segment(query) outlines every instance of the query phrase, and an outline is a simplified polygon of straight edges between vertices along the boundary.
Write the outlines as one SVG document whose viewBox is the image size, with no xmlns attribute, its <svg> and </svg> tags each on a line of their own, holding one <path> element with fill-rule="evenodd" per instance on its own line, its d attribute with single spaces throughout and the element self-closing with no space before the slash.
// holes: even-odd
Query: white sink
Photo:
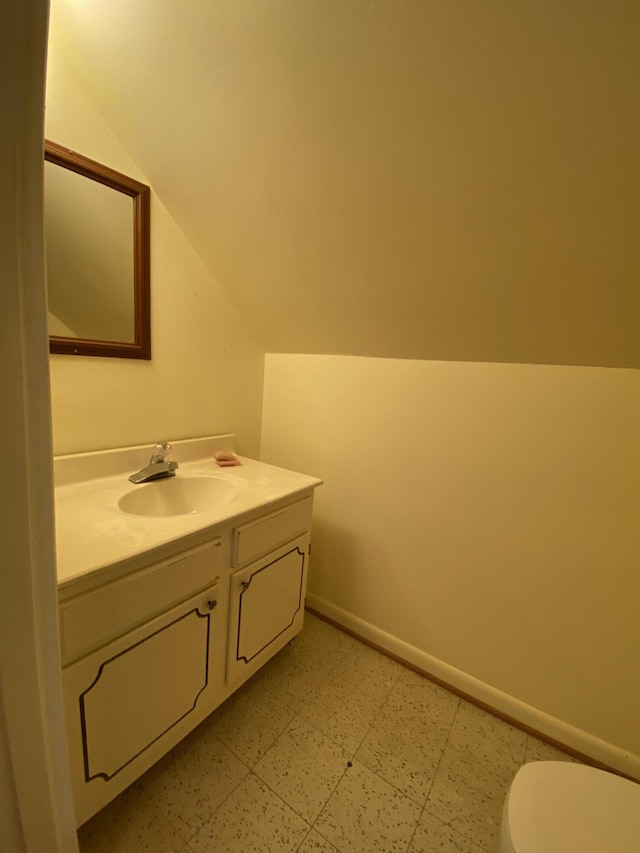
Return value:
<svg viewBox="0 0 640 853">
<path fill-rule="evenodd" d="M 206 477 L 182 477 L 178 474 L 174 477 L 153 481 L 135 488 L 124 495 L 119 501 L 118 506 L 123 512 L 134 515 L 164 517 L 175 516 L 206 512 L 229 503 L 235 498 L 239 490 L 237 486 L 228 480 L 214 476 Z"/>
</svg>

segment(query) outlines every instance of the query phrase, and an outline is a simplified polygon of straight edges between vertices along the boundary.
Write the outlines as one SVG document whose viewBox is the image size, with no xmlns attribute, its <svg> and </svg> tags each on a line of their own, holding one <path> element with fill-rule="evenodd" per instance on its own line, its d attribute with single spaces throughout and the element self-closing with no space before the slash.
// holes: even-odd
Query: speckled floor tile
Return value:
<svg viewBox="0 0 640 853">
<path fill-rule="evenodd" d="M 285 702 L 276 698 L 273 693 L 259 683 L 250 680 L 217 709 L 209 719 L 212 732 L 248 766 L 252 768 L 292 720 L 294 713 Z"/>
<path fill-rule="evenodd" d="M 484 848 L 467 839 L 437 818 L 425 812 L 420 820 L 411 844 L 408 849 L 407 853 L 488 853 Z"/>
<path fill-rule="evenodd" d="M 342 650 L 352 648 L 358 641 L 321 619 L 306 611 L 303 630 L 294 638 L 290 646 L 295 653 L 305 657 L 310 656 L 318 660 L 331 659 Z"/>
<path fill-rule="evenodd" d="M 418 804 L 423 806 L 435 776 L 444 748 L 419 738 L 411 729 L 399 727 L 395 730 L 391 727 L 379 728 L 374 724 L 367 734 L 356 754 L 357 759 Z"/>
<path fill-rule="evenodd" d="M 78 838 L 80 853 L 141 853 L 145 851 L 152 853 L 177 853 L 183 849 L 188 838 L 182 837 L 146 794 L 137 782 L 124 792 L 78 830 Z"/>
<path fill-rule="evenodd" d="M 420 815 L 420 807 L 410 800 L 359 762 L 355 762 L 342 779 L 315 823 L 315 829 L 342 853 L 369 853 L 376 850 L 385 853 L 404 853 L 410 841 Z"/>
<path fill-rule="evenodd" d="M 199 830 L 240 781 L 249 771 L 248 767 L 219 740 L 205 723 L 195 730 L 141 778 L 140 782 L 147 793 L 175 827 L 184 837 L 189 838 Z"/>
<path fill-rule="evenodd" d="M 294 853 L 309 832 L 309 825 L 253 774 L 246 777 L 217 811 L 213 817 L 189 843 L 195 853 L 262 853 Z"/>
<path fill-rule="evenodd" d="M 301 718 L 295 718 L 285 731 L 254 768 L 254 772 L 278 795 L 310 824 L 315 820 L 344 773 L 349 757 L 343 749 L 331 741 L 319 730 Z"/>
<path fill-rule="evenodd" d="M 386 704 L 392 713 L 413 724 L 418 724 L 422 721 L 426 721 L 429 727 L 435 725 L 439 728 L 448 730 L 452 727 L 458 707 L 462 701 L 458 697 L 425 677 L 408 669 L 403 669 L 396 685 Z"/>
<path fill-rule="evenodd" d="M 313 829 L 312 829 L 298 849 L 297 853 L 337 853 L 337 849 Z"/>
<path fill-rule="evenodd" d="M 405 671 L 392 692 L 387 698 L 375 723 L 376 728 L 388 730 L 408 729 L 415 740 L 427 740 L 435 746 L 443 747 L 452 728 L 460 701 L 457 697 L 422 677 L 410 671 Z"/>
<path fill-rule="evenodd" d="M 359 760 L 420 805 L 424 803 L 436 773 L 459 702 L 458 698 L 415 673 L 405 670 L 362 743 L 356 755 Z"/>
<path fill-rule="evenodd" d="M 81 853 L 347 853 L 496 853 L 504 799 L 516 771 L 526 761 L 575 759 L 496 718 L 381 655 L 308 613 L 303 631 L 206 721 L 135 785 L 79 830 Z M 350 756 L 354 766 L 345 770 Z"/>
<path fill-rule="evenodd" d="M 503 766 L 507 771 L 513 766 L 521 765 L 524 761 L 527 735 L 522 731 L 468 702 L 461 701 L 448 740 L 448 747 L 473 756 L 481 761 L 489 762 L 493 766 Z"/>
<path fill-rule="evenodd" d="M 325 683 L 317 690 L 300 711 L 300 716 L 319 729 L 327 736 L 353 755 L 360 745 L 373 721 L 379 712 L 383 702 L 382 698 L 377 699 L 361 691 L 357 683 L 349 685 L 345 684 Z"/>
<path fill-rule="evenodd" d="M 353 648 L 338 651 L 332 662 L 331 679 L 336 682 L 349 684 L 357 683 L 360 690 L 364 691 L 376 698 L 386 698 L 394 687 L 404 669 L 401 664 L 358 642 Z"/>
<path fill-rule="evenodd" d="M 290 645 L 294 653 L 298 657 L 312 658 L 315 667 L 320 669 L 331 677 L 348 682 L 354 678 L 366 683 L 365 689 L 375 696 L 386 695 L 404 669 L 402 665 L 364 644 L 359 640 L 331 625 L 307 613 L 307 621 L 303 630 Z"/>
<path fill-rule="evenodd" d="M 578 759 L 538 739 L 531 735 L 527 735 L 525 758 L 526 762 L 543 761 L 563 761 L 575 763 L 581 763 Z"/>
<path fill-rule="evenodd" d="M 425 811 L 444 821 L 467 839 L 481 846 L 492 850 L 497 848 L 503 803 L 510 784 L 520 766 L 514 763 L 505 766 L 504 762 L 497 765 L 483 760 L 465 751 L 461 752 L 447 745 L 425 805 Z"/>
<path fill-rule="evenodd" d="M 272 692 L 293 711 L 298 712 L 307 701 L 311 698 L 321 685 L 328 681 L 332 666 L 332 658 L 317 660 L 310 656 L 298 654 L 292 650 L 291 646 L 286 646 L 251 678 L 261 684 Z"/>
</svg>

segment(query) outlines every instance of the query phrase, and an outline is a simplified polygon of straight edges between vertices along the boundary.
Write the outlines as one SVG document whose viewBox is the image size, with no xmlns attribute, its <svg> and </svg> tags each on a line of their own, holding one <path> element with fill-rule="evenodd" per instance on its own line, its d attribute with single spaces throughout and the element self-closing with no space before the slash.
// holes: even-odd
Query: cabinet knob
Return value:
<svg viewBox="0 0 640 853">
<path fill-rule="evenodd" d="M 250 586 L 250 582 L 244 581 L 241 584 L 243 592 L 244 591 L 246 591 Z"/>
<path fill-rule="evenodd" d="M 207 602 L 208 608 L 211 612 L 217 605 L 217 600 L 210 600 Z"/>
</svg>

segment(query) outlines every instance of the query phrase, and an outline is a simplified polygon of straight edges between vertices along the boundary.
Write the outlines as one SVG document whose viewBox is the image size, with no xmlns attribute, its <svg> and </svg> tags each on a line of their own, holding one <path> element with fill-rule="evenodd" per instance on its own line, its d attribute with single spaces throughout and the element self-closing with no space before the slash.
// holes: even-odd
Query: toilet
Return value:
<svg viewBox="0 0 640 853">
<path fill-rule="evenodd" d="M 610 773 L 579 764 L 555 761 L 542 761 L 527 764 L 520 768 L 513 781 L 504 804 L 500 843 L 500 853 L 640 853 L 640 785 Z"/>
</svg>

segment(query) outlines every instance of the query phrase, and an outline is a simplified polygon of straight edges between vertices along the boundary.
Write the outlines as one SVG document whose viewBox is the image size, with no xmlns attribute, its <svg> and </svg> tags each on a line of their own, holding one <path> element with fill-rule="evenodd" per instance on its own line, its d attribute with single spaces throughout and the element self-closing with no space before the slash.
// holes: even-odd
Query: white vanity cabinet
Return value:
<svg viewBox="0 0 640 853">
<path fill-rule="evenodd" d="M 221 572 L 222 541 L 219 537 L 208 544 L 60 603 L 61 644 L 64 662 L 74 660 L 62 668 L 65 711 L 77 821 L 79 825 L 131 783 L 225 699 L 224 666 L 220 664 L 226 648 L 226 598 L 228 585 Z"/>
<path fill-rule="evenodd" d="M 60 628 L 66 720 L 77 821 L 80 825 L 134 781 L 229 696 L 243 682 L 302 629 L 308 566 L 312 497 L 309 492 L 277 502 L 269 512 L 263 506 L 210 528 L 211 540 L 175 556 L 146 565 L 142 555 L 133 571 L 111 567 L 120 574 L 100 583 L 100 571 L 91 579 L 60 589 Z"/>
</svg>

